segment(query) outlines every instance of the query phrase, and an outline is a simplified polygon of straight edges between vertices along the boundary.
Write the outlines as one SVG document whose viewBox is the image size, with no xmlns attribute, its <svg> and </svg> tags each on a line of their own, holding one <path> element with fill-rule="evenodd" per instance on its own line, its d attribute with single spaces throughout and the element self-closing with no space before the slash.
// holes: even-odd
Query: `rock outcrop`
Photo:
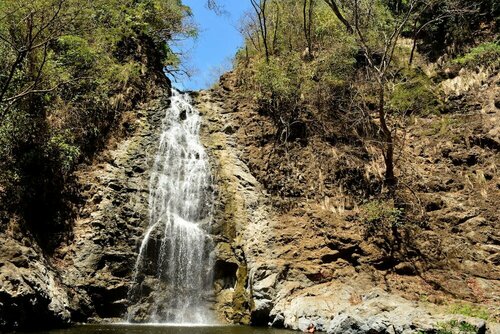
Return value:
<svg viewBox="0 0 500 334">
<path fill-rule="evenodd" d="M 418 178 L 410 181 L 426 211 L 424 224 L 403 230 L 400 241 L 380 232 L 372 235 L 356 215 L 359 199 L 369 200 L 381 185 L 375 181 L 383 176 L 377 152 L 372 148 L 346 144 L 341 138 L 333 142 L 313 135 L 286 143 L 276 143 L 273 127 L 238 87 L 236 74 L 223 76 L 219 89 L 198 94 L 197 103 L 205 118 L 204 141 L 212 157 L 217 197 L 214 232 L 218 241 L 218 273 L 222 278 L 218 286 L 219 297 L 217 307 L 228 321 L 303 330 L 312 322 L 317 329 L 334 333 L 389 333 L 434 332 L 447 326 L 468 326 L 479 333 L 495 333 L 499 330 L 495 322 L 499 315 L 500 273 L 495 254 L 498 222 L 493 202 L 499 199 L 495 183 L 499 175 L 492 169 L 498 156 L 493 148 L 481 144 L 481 139 L 474 139 L 464 147 L 457 140 L 447 155 L 436 157 L 431 151 L 437 147 L 449 145 L 448 138 L 432 138 L 432 143 L 426 142 L 419 130 L 431 129 L 436 125 L 410 127 L 409 134 L 411 138 L 404 154 L 406 168 L 423 171 Z M 491 109 L 490 100 L 484 100 L 486 111 L 477 111 L 474 134 L 493 134 L 499 109 Z M 490 321 L 467 317 L 454 310 L 463 303 L 484 311 Z M 469 166 L 483 171 L 486 181 L 478 188 L 467 174 Z M 461 122 L 456 128 L 456 136 L 468 133 Z M 453 184 L 472 181 L 464 188 Z M 496 87 L 494 78 L 490 78 L 489 87 Z M 443 122 L 441 117 L 430 122 Z"/>
<path fill-rule="evenodd" d="M 9 229 L 4 233 L 0 233 L 0 283 L 0 329 L 11 330 L 20 329 L 41 329 L 70 323 L 72 315 L 78 313 L 78 303 L 74 303 L 79 298 L 71 287 L 64 284 L 53 267 L 41 254 L 43 254 L 40 248 L 33 244 L 31 239 L 26 237 L 19 238 L 20 234 Z"/>
<path fill-rule="evenodd" d="M 99 318 L 110 318 L 123 319 L 127 312 L 128 304 L 127 295 L 130 287 L 133 270 L 142 236 L 148 223 L 148 205 L 150 170 L 154 160 L 162 119 L 168 107 L 168 95 L 161 97 L 124 116 L 121 127 L 125 133 L 123 137 L 110 145 L 107 150 L 101 153 L 92 164 L 78 171 L 76 175 L 83 190 L 81 194 L 82 203 L 78 217 L 74 223 L 73 230 L 74 237 L 67 245 L 58 249 L 58 270 L 63 273 L 62 278 L 67 285 L 74 287 L 90 301 L 88 307 L 93 311 L 89 315 Z"/>
<path fill-rule="evenodd" d="M 132 111 L 124 113 L 120 123 L 109 140 L 106 149 L 96 156 L 93 162 L 82 166 L 75 174 L 80 192 L 78 203 L 74 203 L 79 209 L 76 220 L 68 223 L 71 228 L 72 238 L 58 248 L 52 256 L 46 255 L 27 231 L 21 229 L 19 223 L 13 220 L 0 237 L 0 329 L 36 329 L 56 327 L 76 322 L 107 318 L 123 318 L 127 310 L 127 295 L 138 246 L 144 229 L 147 224 L 149 183 L 149 172 L 157 145 L 161 121 L 168 106 L 168 94 L 162 91 L 158 97 Z"/>
<path fill-rule="evenodd" d="M 248 290 L 249 266 L 254 267 L 254 263 L 263 259 L 260 255 L 269 253 L 273 250 L 269 248 L 269 225 L 271 213 L 267 197 L 263 188 L 251 174 L 248 168 L 241 158 L 242 153 L 235 144 L 231 137 L 234 130 L 223 108 L 223 101 L 215 99 L 209 92 L 201 92 L 196 99 L 196 106 L 205 119 L 202 129 L 202 139 L 208 150 L 213 168 L 215 198 L 214 213 L 212 231 L 216 245 L 215 285 L 217 298 L 217 307 L 222 318 L 229 322 L 250 323 L 250 304 L 255 301 Z M 264 309 L 266 305 L 257 305 L 257 309 Z M 262 303 L 260 298 L 256 303 Z"/>
</svg>

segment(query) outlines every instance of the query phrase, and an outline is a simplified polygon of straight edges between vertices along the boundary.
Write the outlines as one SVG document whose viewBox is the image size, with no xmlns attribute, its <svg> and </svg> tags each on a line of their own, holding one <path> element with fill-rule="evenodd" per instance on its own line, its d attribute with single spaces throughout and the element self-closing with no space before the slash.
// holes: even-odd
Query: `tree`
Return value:
<svg viewBox="0 0 500 334">
<path fill-rule="evenodd" d="M 0 77 L 0 104 L 7 109 L 18 100 L 28 95 L 45 93 L 55 89 L 57 87 L 48 87 L 40 88 L 43 71 L 47 61 L 49 50 L 49 45 L 60 37 L 64 27 L 72 18 L 63 12 L 68 0 L 54 0 L 45 2 L 33 2 L 21 5 L 18 1 L 8 1 L 2 6 L 8 6 L 9 10 L 4 12 L 0 25 L 0 46 L 5 54 L 2 72 L 6 70 L 7 74 Z M 21 70 L 25 75 L 19 75 Z M 5 108 L 1 114 L 5 114 Z"/>
<path fill-rule="evenodd" d="M 411 29 L 414 41 L 409 60 L 411 66 L 419 33 L 426 27 L 441 20 L 471 11 L 472 7 L 461 8 L 455 0 L 447 0 L 443 6 L 442 1 L 432 0 L 421 0 L 395 1 L 390 4 L 389 8 L 375 1 L 355 0 L 343 3 L 348 16 L 343 16 L 340 12 L 338 5 L 334 0 L 325 0 L 332 9 L 336 16 L 354 36 L 369 69 L 369 77 L 373 79 L 376 86 L 377 96 L 377 113 L 382 139 L 383 154 L 385 163 L 385 182 L 392 194 L 397 184 L 397 179 L 394 172 L 395 166 L 394 156 L 396 135 L 389 122 L 390 114 L 387 107 L 387 102 L 390 98 L 390 92 L 387 87 L 396 80 L 401 69 L 394 65 L 394 55 L 403 33 Z M 445 7 L 427 19 L 423 19 L 422 14 L 440 5 Z"/>
<path fill-rule="evenodd" d="M 395 13 L 392 17 L 384 14 L 385 8 L 377 6 L 377 2 L 354 0 L 349 6 L 351 21 L 347 20 L 340 12 L 334 0 L 325 0 L 330 6 L 335 14 L 348 30 L 354 34 L 359 47 L 366 61 L 370 76 L 376 84 L 377 96 L 377 114 L 382 138 L 381 142 L 385 166 L 385 182 L 389 189 L 390 193 L 394 193 L 397 182 L 394 170 L 395 135 L 389 124 L 386 103 L 387 86 L 397 69 L 393 68 L 394 53 L 402 33 L 406 27 L 419 2 L 424 0 L 409 0 L 403 8 L 398 8 L 399 13 Z M 369 37 L 375 33 L 376 39 Z"/>
<path fill-rule="evenodd" d="M 467 14 L 476 14 L 479 12 L 478 8 L 478 4 L 471 3 L 464 6 L 462 2 L 458 0 L 448 0 L 444 1 L 440 0 L 427 0 L 420 3 L 418 9 L 413 16 L 412 38 L 413 42 L 409 60 L 409 65 L 412 65 L 415 53 L 420 36 L 428 27 L 441 23 L 448 19 L 465 16 Z M 444 34 L 443 30 L 440 34 Z"/>
<path fill-rule="evenodd" d="M 207 0 L 206 7 L 214 12 L 218 15 L 223 15 L 227 14 L 227 13 L 224 8 L 224 6 L 219 3 L 215 0 Z"/>
<path fill-rule="evenodd" d="M 413 40 L 413 44 L 408 64 L 412 65 L 418 44 L 422 42 L 427 45 L 422 52 L 432 59 L 436 59 L 441 55 L 452 47 L 456 54 L 465 45 L 464 41 L 471 42 L 471 38 L 481 30 L 481 25 L 485 22 L 494 22 L 494 17 L 499 17 L 498 13 L 500 6 L 495 7 L 487 0 L 474 0 L 470 1 L 458 0 L 427 0 L 420 3 L 412 19 L 411 37 Z M 496 29 L 497 24 L 493 23 L 492 29 Z"/>
<path fill-rule="evenodd" d="M 307 43 L 306 56 L 307 59 L 311 59 L 313 51 L 311 29 L 312 31 L 314 5 L 315 1 L 313 0 L 303 0 L 303 29 L 305 38 Z"/>
<path fill-rule="evenodd" d="M 414 10 L 416 5 L 419 0 L 410 0 L 405 11 L 393 22 L 388 35 L 383 34 L 384 38 L 382 48 L 381 60 L 379 62 L 374 58 L 375 54 L 371 51 L 361 25 L 361 10 L 359 4 L 359 0 L 354 0 L 354 28 L 361 46 L 362 44 L 363 53 L 376 79 L 378 86 L 378 116 L 383 137 L 384 153 L 384 160 L 386 165 L 385 176 L 385 181 L 392 193 L 397 183 L 394 171 L 394 139 L 392 130 L 388 126 L 388 117 L 385 99 L 387 82 L 388 82 L 395 50 L 402 32 L 406 26 L 410 17 Z"/>
<path fill-rule="evenodd" d="M 269 49 L 268 40 L 268 33 L 267 10 L 267 0 L 250 0 L 256 15 L 257 15 L 259 31 L 261 36 L 264 47 L 266 60 L 267 64 L 269 61 L 270 53 Z"/>
<path fill-rule="evenodd" d="M 65 222 L 65 189 L 71 188 L 71 174 L 82 158 L 89 158 L 102 147 L 110 130 L 124 111 L 151 97 L 153 92 L 166 82 L 164 69 L 172 70 L 179 65 L 180 59 L 169 47 L 170 40 L 193 34 L 193 29 L 184 20 L 191 12 L 179 1 L 151 0 L 33 0 L 29 1 L 1 0 L 0 5 L 0 115 L 0 211 L 16 211 L 33 233 L 40 232 L 48 245 L 58 241 L 50 232 L 60 232 Z"/>
<path fill-rule="evenodd" d="M 342 14 L 336 1 L 337 0 L 325 0 L 325 1 L 330 7 L 334 13 L 335 15 L 344 25 L 349 33 L 353 33 L 353 29 L 351 24 L 349 22 Z"/>
</svg>

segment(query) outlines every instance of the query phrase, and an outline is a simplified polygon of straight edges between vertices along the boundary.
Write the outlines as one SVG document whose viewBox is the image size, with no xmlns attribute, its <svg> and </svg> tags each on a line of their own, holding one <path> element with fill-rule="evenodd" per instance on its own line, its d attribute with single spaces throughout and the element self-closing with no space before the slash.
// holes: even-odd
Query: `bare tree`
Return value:
<svg viewBox="0 0 500 334">
<path fill-rule="evenodd" d="M 216 1 L 214 0 L 207 0 L 207 5 L 209 9 L 217 9 L 218 7 L 218 5 Z"/>
<path fill-rule="evenodd" d="M 225 15 L 229 13 L 224 9 L 224 6 L 219 3 L 215 0 L 207 0 L 206 6 L 211 10 L 215 12 L 218 15 Z"/>
<path fill-rule="evenodd" d="M 272 49 L 272 53 L 275 54 L 276 54 L 277 50 L 278 40 L 278 32 L 280 24 L 280 7 L 281 6 L 277 5 L 275 7 L 275 13 L 274 20 L 273 24 L 274 24 L 273 30 Z"/>
<path fill-rule="evenodd" d="M 392 194 L 397 184 L 397 179 L 395 175 L 395 160 L 394 156 L 396 136 L 395 130 L 391 129 L 386 101 L 388 92 L 388 85 L 394 78 L 400 69 L 394 68 L 393 60 L 395 51 L 403 32 L 413 23 L 413 45 L 408 63 L 412 63 L 418 37 L 425 27 L 449 17 L 472 12 L 475 8 L 460 6 L 461 1 L 447 0 L 445 5 L 442 0 L 409 0 L 405 2 L 394 0 L 392 4 L 395 15 L 392 22 L 377 22 L 375 14 L 375 2 L 368 0 L 325 0 L 336 16 L 346 27 L 348 31 L 355 35 L 357 42 L 367 64 L 368 74 L 375 84 L 377 93 L 377 112 L 380 129 L 382 136 L 382 148 L 385 165 L 385 182 Z M 427 21 L 420 20 L 422 13 L 431 10 L 435 6 L 445 6 L 441 13 L 433 16 Z M 368 41 L 368 32 L 374 28 L 379 30 L 378 32 L 381 38 L 378 42 Z M 342 15 L 339 8 L 343 1 L 349 15 L 349 19 Z M 378 45 L 375 51 L 371 49 L 374 45 Z"/>
<path fill-rule="evenodd" d="M 259 30 L 259 25 L 256 21 L 255 17 L 250 13 L 245 13 L 241 20 L 239 24 L 239 32 L 251 43 L 255 50 L 261 51 L 259 34 L 252 33 Z"/>
<path fill-rule="evenodd" d="M 368 45 L 367 38 L 362 26 L 366 25 L 366 22 L 361 22 L 361 15 L 360 0 L 354 0 L 353 14 L 354 18 L 354 32 L 360 45 L 365 58 L 366 58 L 370 71 L 376 82 L 378 99 L 377 108 L 378 117 L 382 134 L 383 153 L 385 164 L 385 181 L 391 193 L 393 193 L 397 184 L 397 179 L 394 172 L 394 157 L 395 141 L 394 134 L 388 123 L 388 115 L 386 107 L 386 89 L 394 56 L 395 50 L 402 32 L 406 26 L 417 5 L 420 0 L 410 0 L 407 4 L 406 10 L 396 18 L 392 25 L 392 28 L 382 34 L 384 38 L 382 45 L 381 55 L 373 52 Z"/>
<path fill-rule="evenodd" d="M 377 116 L 382 137 L 381 143 L 382 147 L 382 151 L 385 163 L 385 182 L 390 192 L 394 193 L 397 182 L 394 169 L 395 134 L 388 121 L 388 113 L 386 103 L 387 86 L 391 78 L 391 72 L 395 50 L 402 33 L 415 10 L 418 3 L 425 0 L 409 0 L 403 9 L 398 7 L 400 13 L 396 15 L 394 20 L 389 28 L 379 22 L 374 21 L 373 9 L 374 3 L 369 1 L 362 2 L 364 7 L 362 7 L 359 0 L 353 0 L 349 5 L 350 21 L 343 16 L 340 11 L 336 0 L 325 0 L 331 8 L 336 16 L 345 26 L 349 32 L 355 35 L 358 44 L 367 64 L 368 74 L 376 85 L 377 99 Z M 381 39 L 383 38 L 376 51 L 371 49 L 372 43 L 368 42 L 367 27 L 379 26 Z"/>
<path fill-rule="evenodd" d="M 455 17 L 478 12 L 474 5 L 465 6 L 459 1 L 450 0 L 446 1 L 438 0 L 429 0 L 420 4 L 419 9 L 414 16 L 412 31 L 412 36 L 413 42 L 409 60 L 409 65 L 412 65 L 413 62 L 418 40 L 422 31 L 429 26 L 443 21 L 448 18 Z M 438 13 L 427 20 L 420 20 L 425 12 L 429 12 Z"/>
<path fill-rule="evenodd" d="M 259 30 L 263 43 L 265 51 L 266 62 L 269 62 L 270 52 L 269 53 L 268 36 L 267 13 L 266 8 L 267 10 L 267 0 L 250 0 L 253 8 L 257 16 L 259 25 Z"/>
</svg>

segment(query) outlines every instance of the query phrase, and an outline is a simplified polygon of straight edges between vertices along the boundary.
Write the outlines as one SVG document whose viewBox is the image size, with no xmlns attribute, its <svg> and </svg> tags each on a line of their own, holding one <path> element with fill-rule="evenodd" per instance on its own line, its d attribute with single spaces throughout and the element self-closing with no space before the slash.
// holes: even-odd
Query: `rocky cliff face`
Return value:
<svg viewBox="0 0 500 334">
<path fill-rule="evenodd" d="M 34 243 L 32 238 L 23 234 L 18 229 L 16 222 L 11 222 L 11 227 L 6 231 L 0 234 L 0 330 L 9 330 L 21 328 L 26 329 L 36 329 L 70 323 L 72 311 L 77 307 L 73 301 L 75 297 L 75 291 L 63 283 L 53 266 L 48 260 L 44 258 L 42 250 Z"/>
<path fill-rule="evenodd" d="M 423 224 L 402 229 L 399 236 L 392 235 L 390 230 L 375 230 L 360 221 L 357 213 L 360 197 L 369 202 L 383 170 L 378 154 L 372 147 L 346 142 L 342 138 L 332 141 L 311 134 L 288 143 L 277 143 L 272 123 L 259 113 L 238 87 L 237 75 L 229 74 L 222 78 L 220 88 L 210 92 L 201 92 L 196 99 L 205 119 L 205 143 L 211 153 L 218 199 L 214 234 L 218 241 L 218 308 L 228 321 L 277 326 L 303 330 L 312 322 L 319 329 L 334 333 L 405 333 L 419 330 L 432 331 L 444 326 L 457 326 L 466 320 L 478 332 L 499 332 L 495 322 L 499 314 L 498 219 L 494 202 L 499 201 L 497 165 L 498 161 L 498 108 L 493 104 L 498 98 L 498 75 L 486 75 L 479 90 L 484 98 L 479 98 L 469 86 L 460 88 L 452 80 L 443 82 L 443 87 L 451 87 L 459 91 L 449 92 L 448 108 L 462 108 L 458 113 L 416 119 L 409 129 L 401 175 L 425 210 L 422 216 Z M 468 317 L 478 315 L 490 321 Z M 470 311 L 459 311 L 467 304 Z M 431 136 L 425 131 L 436 131 Z M 404 173 L 413 177 L 406 180 Z"/>
<path fill-rule="evenodd" d="M 201 92 L 196 99 L 198 108 L 205 120 L 202 130 L 202 139 L 208 150 L 213 168 L 215 196 L 216 200 L 214 211 L 212 232 L 216 246 L 215 287 L 217 297 L 216 306 L 222 318 L 229 322 L 249 324 L 254 301 L 259 303 L 263 300 L 254 300 L 249 287 L 249 278 L 253 274 L 248 271 L 255 267 L 257 262 L 267 259 L 261 255 L 270 253 L 269 242 L 269 225 L 272 214 L 268 197 L 263 188 L 251 173 L 248 167 L 242 160 L 242 152 L 232 137 L 235 131 L 234 125 L 231 121 L 231 117 L 224 107 L 222 97 L 206 92 Z"/>
<path fill-rule="evenodd" d="M 0 329 L 38 329 L 94 319 L 123 317 L 127 308 L 127 295 L 138 245 L 147 221 L 148 210 L 149 172 L 156 149 L 161 120 L 168 105 L 169 89 L 156 91 L 157 97 L 131 111 L 125 112 L 103 151 L 96 156 L 94 160 L 78 169 L 75 174 L 79 196 L 74 204 L 78 209 L 76 220 L 68 223 L 71 228 L 71 237 L 50 256 L 43 252 L 29 232 L 21 228 L 19 222 L 12 219 L 9 226 L 0 235 Z"/>
<path fill-rule="evenodd" d="M 126 313 L 128 305 L 127 296 L 131 282 L 131 278 L 142 235 L 148 223 L 148 200 L 150 171 L 156 151 L 162 117 L 168 107 L 168 93 L 164 92 L 162 97 L 151 101 L 140 109 L 124 115 L 121 127 L 126 135 L 110 144 L 107 149 L 95 159 L 94 163 L 78 171 L 76 175 L 82 188 L 81 199 L 81 206 L 78 217 L 73 226 L 74 239 L 58 250 L 58 258 L 57 265 L 63 280 L 67 285 L 75 287 L 87 302 L 82 319 L 90 316 L 98 318 L 123 318 Z"/>
<path fill-rule="evenodd" d="M 405 229 L 398 239 L 387 230 L 371 229 L 359 219 L 360 198 L 372 199 L 383 171 L 378 153 L 371 147 L 349 142 L 346 138 L 324 138 L 311 134 L 282 143 L 276 141 L 273 126 L 241 92 L 235 74 L 222 77 L 220 89 L 194 93 L 197 107 L 203 115 L 202 140 L 209 153 L 213 170 L 215 199 L 212 232 L 216 247 L 214 306 L 226 322 L 304 329 L 311 323 L 330 333 L 410 333 L 418 330 L 432 332 L 443 324 L 454 325 L 466 321 L 479 333 L 498 333 L 500 284 L 498 218 L 496 204 L 500 200 L 498 170 L 498 75 L 489 74 L 461 85 L 462 75 L 442 82 L 448 91 L 450 114 L 416 119 L 409 129 L 401 171 L 413 177 L 404 179 L 424 208 L 425 224 Z M 167 97 L 162 91 L 156 99 L 124 115 L 116 134 L 94 161 L 76 171 L 80 193 L 77 219 L 71 224 L 73 237 L 52 256 L 46 256 L 14 219 L 0 232 L 0 328 L 29 328 L 29 324 L 52 326 L 78 321 L 124 318 L 128 306 L 127 295 L 140 240 L 147 225 L 149 172 L 156 149 L 161 120 L 167 104 Z M 464 301 L 470 302 L 468 312 L 460 311 Z M 134 312 L 140 316 L 146 300 Z M 144 277 L 142 288 L 148 290 L 148 279 Z"/>
</svg>

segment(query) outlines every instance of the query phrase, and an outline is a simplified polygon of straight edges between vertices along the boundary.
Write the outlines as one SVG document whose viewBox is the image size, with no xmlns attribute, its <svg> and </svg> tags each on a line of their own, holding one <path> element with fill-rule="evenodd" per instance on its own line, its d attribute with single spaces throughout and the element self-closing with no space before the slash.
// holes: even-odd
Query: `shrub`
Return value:
<svg viewBox="0 0 500 334">
<path fill-rule="evenodd" d="M 400 114 L 415 114 L 426 115 L 439 113 L 442 107 L 442 104 L 436 86 L 425 73 L 420 70 L 412 69 L 409 68 L 402 71 L 400 75 L 400 80 L 394 86 L 389 103 L 389 107 L 396 112 Z"/>
<path fill-rule="evenodd" d="M 462 66 L 470 68 L 474 68 L 480 66 L 493 69 L 498 69 L 500 66 L 500 44 L 493 42 L 480 44 L 476 47 L 472 48 L 469 52 L 460 57 L 456 58 L 453 62 Z"/>
<path fill-rule="evenodd" d="M 60 134 L 54 136 L 50 138 L 47 149 L 51 153 L 55 156 L 61 171 L 62 175 L 65 175 L 72 170 L 74 166 L 77 162 L 80 156 L 81 152 L 79 147 L 73 143 L 68 132 L 64 135 Z"/>
<path fill-rule="evenodd" d="M 456 304 L 451 306 L 450 309 L 451 313 L 456 314 L 460 314 L 466 316 L 478 318 L 485 320 L 487 320 L 490 316 L 488 310 L 485 309 L 479 306 L 476 306 L 471 304 L 467 304 L 463 303 L 465 304 Z"/>
<path fill-rule="evenodd" d="M 91 157 L 101 147 L 123 111 L 146 99 L 157 83 L 164 83 L 164 67 L 173 72 L 180 61 L 168 45 L 174 38 L 194 35 L 193 26 L 186 19 L 191 11 L 179 1 L 149 0 L 97 0 L 91 1 L 69 0 L 33 0 L 29 1 L 1 0 L 0 8 L 0 77 L 0 210 L 21 213 L 28 226 L 36 227 L 40 237 L 53 242 L 49 232 L 57 232 L 71 208 L 65 205 L 66 189 L 71 189 L 71 173 L 82 156 Z"/>
<path fill-rule="evenodd" d="M 77 71 L 84 71 L 88 70 L 93 66 L 97 59 L 96 50 L 91 47 L 86 39 L 79 36 L 69 35 L 61 36 L 58 41 L 59 53 L 60 53 L 59 60 L 61 65 L 65 67 L 70 67 Z"/>
<path fill-rule="evenodd" d="M 278 129 L 288 126 L 293 122 L 298 119 L 300 112 L 301 78 L 301 64 L 300 59 L 296 56 L 291 55 L 290 57 L 282 58 L 274 57 L 270 58 L 269 62 L 262 60 L 258 62 L 256 67 L 255 82 L 257 87 L 256 98 L 261 109 L 268 114 L 273 120 Z"/>
<path fill-rule="evenodd" d="M 439 326 L 441 327 L 437 330 L 437 334 L 476 334 L 477 332 L 477 328 L 473 325 L 463 321 L 449 320 L 451 321 L 449 321 L 445 323 L 441 323 Z"/>
<path fill-rule="evenodd" d="M 404 210 L 399 208 L 394 207 L 393 201 L 386 201 L 376 200 L 366 203 L 362 208 L 362 217 L 363 221 L 371 227 L 375 228 L 380 225 L 385 225 L 397 227 L 404 224 Z"/>
</svg>

